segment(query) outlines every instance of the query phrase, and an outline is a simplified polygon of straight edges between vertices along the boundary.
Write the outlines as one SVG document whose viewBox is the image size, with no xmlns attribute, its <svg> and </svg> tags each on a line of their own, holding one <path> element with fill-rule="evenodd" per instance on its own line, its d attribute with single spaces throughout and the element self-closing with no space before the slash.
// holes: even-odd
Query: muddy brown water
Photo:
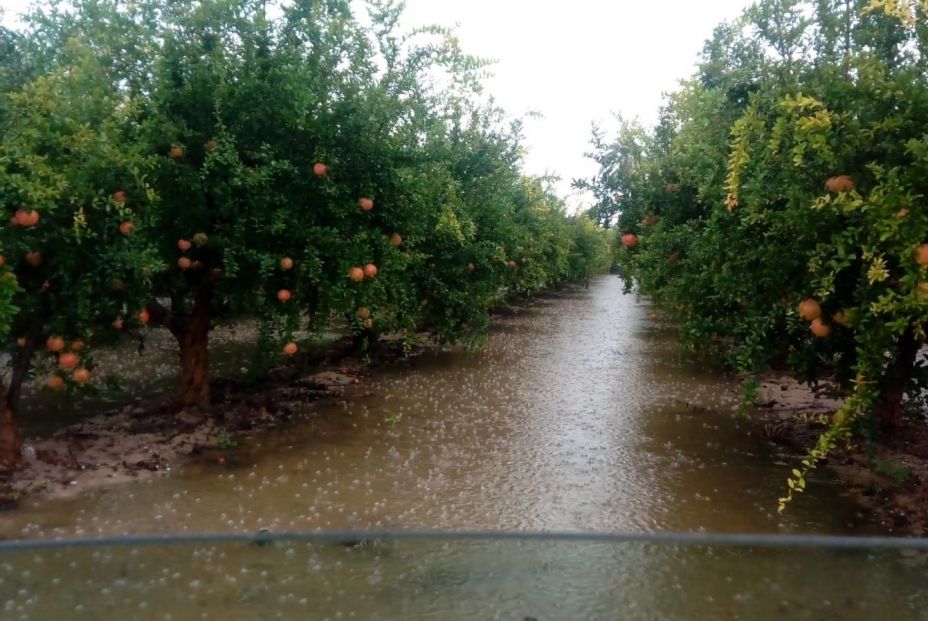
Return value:
<svg viewBox="0 0 928 621">
<path fill-rule="evenodd" d="M 722 377 L 680 361 L 672 334 L 661 329 L 645 303 L 622 293 L 619 280 L 604 276 L 583 287 L 548 294 L 498 321 L 486 347 L 478 352 L 445 351 L 377 372 L 344 399 L 312 406 L 298 422 L 245 439 L 220 465 L 214 456 L 182 466 L 158 479 L 63 500 L 29 500 L 21 510 L 0 515 L 0 535 L 11 539 L 231 532 L 398 529 L 574 531 L 684 531 L 852 534 L 855 510 L 825 473 L 780 517 L 775 509 L 788 472 L 784 458 L 750 437 L 737 413 L 738 389 Z M 925 559 L 893 554 L 788 551 L 588 542 L 379 542 L 358 546 L 294 543 L 260 547 L 248 544 L 81 549 L 0 554 L 0 604 L 25 619 L 64 614 L 99 618 L 100 610 L 125 618 L 304 618 L 310 609 L 312 618 L 603 618 L 811 618 L 826 612 L 834 618 L 920 618 L 928 601 Z M 84 576 L 69 585 L 64 576 Z"/>
</svg>

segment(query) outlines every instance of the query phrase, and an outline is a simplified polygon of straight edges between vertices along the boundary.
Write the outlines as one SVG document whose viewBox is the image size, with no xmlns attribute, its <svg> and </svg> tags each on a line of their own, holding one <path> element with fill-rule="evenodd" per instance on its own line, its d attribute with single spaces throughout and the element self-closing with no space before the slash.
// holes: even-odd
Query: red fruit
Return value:
<svg viewBox="0 0 928 621">
<path fill-rule="evenodd" d="M 819 338 L 824 338 L 829 336 L 831 329 L 828 325 L 823 322 L 820 318 L 816 318 L 811 322 L 810 327 L 811 330 L 814 335 Z"/>
<path fill-rule="evenodd" d="M 373 208 L 374 204 L 372 199 L 366 197 L 362 197 L 359 201 L 360 208 L 364 211 L 369 211 Z"/>
<path fill-rule="evenodd" d="M 12 219 L 13 223 L 22 227 L 28 227 L 35 226 L 39 221 L 40 217 L 38 212 L 33 210 L 19 209 L 15 213 Z"/>
<path fill-rule="evenodd" d="M 924 266 L 928 266 L 928 243 L 924 243 L 917 247 L 915 255 L 916 261 L 919 265 Z"/>
<path fill-rule="evenodd" d="M 282 347 L 282 353 L 287 356 L 292 356 L 296 354 L 298 350 L 298 345 L 294 342 L 289 342 Z"/>
<path fill-rule="evenodd" d="M 178 247 L 181 252 L 185 252 L 189 250 L 192 246 L 191 242 L 185 239 L 180 239 L 176 242 Z"/>
<path fill-rule="evenodd" d="M 364 280 L 365 274 L 364 270 L 359 267 L 352 267 L 349 272 L 349 278 L 354 282 L 360 282 Z"/>
<path fill-rule="evenodd" d="M 48 377 L 46 383 L 47 387 L 54 391 L 58 391 L 64 388 L 65 384 L 64 379 L 56 375 Z"/>
<path fill-rule="evenodd" d="M 183 147 L 177 145 L 173 145 L 170 149 L 168 154 L 171 159 L 175 160 L 179 160 L 183 158 L 185 154 L 185 151 Z"/>
<path fill-rule="evenodd" d="M 807 321 L 813 321 L 820 318 L 822 314 L 821 308 L 818 302 L 812 298 L 806 298 L 798 305 L 798 312 L 800 317 Z"/>
<path fill-rule="evenodd" d="M 82 340 L 78 339 L 71 342 L 70 349 L 75 352 L 81 352 L 84 348 L 84 344 Z"/>
<path fill-rule="evenodd" d="M 280 266 L 282 270 L 287 271 L 291 270 L 293 268 L 294 264 L 293 260 L 289 257 L 285 257 L 280 260 Z"/>
<path fill-rule="evenodd" d="M 112 200 L 117 203 L 123 203 L 127 201 L 128 196 L 125 191 L 118 191 L 112 194 Z"/>
<path fill-rule="evenodd" d="M 324 163 L 318 162 L 313 165 L 313 173 L 316 177 L 320 178 L 324 178 L 327 174 L 327 167 Z"/>
<path fill-rule="evenodd" d="M 127 220 L 120 223 L 119 226 L 119 230 L 122 235 L 127 236 L 133 232 L 134 228 L 134 224 L 130 221 Z"/>
<path fill-rule="evenodd" d="M 623 246 L 630 249 L 636 247 L 638 242 L 638 239 L 636 235 L 632 233 L 627 233 L 622 236 L 622 242 Z"/>
<path fill-rule="evenodd" d="M 373 278 L 377 275 L 378 271 L 377 267 L 374 264 L 370 263 L 365 265 L 363 269 L 364 276 L 368 278 Z"/>
<path fill-rule="evenodd" d="M 74 370 L 72 378 L 75 382 L 79 384 L 83 384 L 89 381 L 91 376 L 90 372 L 85 368 L 81 367 Z"/>
<path fill-rule="evenodd" d="M 359 307 L 356 312 L 357 317 L 363 320 L 367 320 L 371 315 L 370 310 L 365 307 Z"/>
<path fill-rule="evenodd" d="M 515 269 L 517 265 L 515 261 L 514 260 L 511 260 L 507 261 L 507 266 L 511 269 Z"/>
<path fill-rule="evenodd" d="M 181 270 L 185 270 L 189 269 L 192 265 L 192 260 L 187 257 L 180 257 L 178 260 L 178 265 Z"/>
<path fill-rule="evenodd" d="M 286 289 L 282 289 L 277 292 L 277 297 L 280 302 L 285 303 L 292 299 L 292 293 Z"/>
<path fill-rule="evenodd" d="M 403 238 L 399 234 L 395 233 L 390 237 L 389 243 L 390 241 L 391 246 L 395 247 L 399 247 L 403 242 Z"/>
<path fill-rule="evenodd" d="M 855 184 L 851 177 L 844 175 L 832 177 L 826 181 L 825 186 L 828 191 L 833 193 L 850 192 L 855 188 Z"/>
<path fill-rule="evenodd" d="M 139 312 L 138 317 L 140 323 L 144 324 L 148 324 L 150 318 L 150 314 L 147 309 L 143 309 Z"/>
<path fill-rule="evenodd" d="M 46 344 L 48 351 L 53 352 L 59 352 L 63 350 L 65 346 L 64 340 L 59 336 L 50 336 L 47 340 Z"/>
<path fill-rule="evenodd" d="M 31 251 L 25 255 L 25 259 L 28 264 L 33 267 L 39 267 L 42 263 L 42 254 L 38 251 Z"/>
<path fill-rule="evenodd" d="M 73 353 L 68 352 L 62 353 L 59 357 L 59 364 L 60 368 L 68 370 L 73 369 L 78 365 L 79 361 L 79 357 Z"/>
</svg>

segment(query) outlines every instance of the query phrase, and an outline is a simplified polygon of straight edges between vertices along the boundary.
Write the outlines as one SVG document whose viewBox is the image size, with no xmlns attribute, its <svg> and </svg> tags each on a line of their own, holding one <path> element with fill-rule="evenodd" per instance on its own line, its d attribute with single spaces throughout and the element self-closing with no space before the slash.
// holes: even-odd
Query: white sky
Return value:
<svg viewBox="0 0 928 621">
<path fill-rule="evenodd" d="M 410 27 L 435 23 L 456 28 L 465 51 L 497 60 L 487 89 L 505 109 L 515 116 L 531 110 L 542 114 L 544 118 L 526 121 L 526 172 L 533 174 L 552 172 L 564 178 L 558 189 L 567 196 L 571 178 L 591 176 L 596 165 L 582 156 L 587 149 L 592 121 L 608 125 L 614 111 L 649 124 L 655 120 L 662 93 L 674 89 L 679 80 L 692 74 L 697 54 L 717 23 L 737 17 L 750 0 L 575 0 L 565 3 L 548 0 L 407 0 L 406 25 Z M 30 0 L 0 0 L 0 5 L 11 14 L 24 10 Z M 583 198 L 574 196 L 570 203 L 579 204 Z M 13 22 L 9 13 L 4 22 Z"/>
</svg>

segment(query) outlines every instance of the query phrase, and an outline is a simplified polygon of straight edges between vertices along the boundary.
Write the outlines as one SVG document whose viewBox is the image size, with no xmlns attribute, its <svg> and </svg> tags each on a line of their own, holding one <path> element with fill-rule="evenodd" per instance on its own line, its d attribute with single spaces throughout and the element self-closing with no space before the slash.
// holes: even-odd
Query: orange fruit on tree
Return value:
<svg viewBox="0 0 928 621">
<path fill-rule="evenodd" d="M 828 325 L 822 322 L 821 318 L 817 318 L 811 321 L 810 328 L 814 335 L 819 338 L 824 338 L 830 335 L 831 329 Z"/>
<path fill-rule="evenodd" d="M 217 145 L 216 141 L 211 139 L 205 143 L 204 143 L 203 147 L 205 152 L 209 153 L 216 149 Z"/>
<path fill-rule="evenodd" d="M 807 321 L 812 321 L 820 318 L 822 314 L 821 308 L 818 302 L 812 298 L 806 298 L 800 302 L 798 309 L 798 313 L 800 317 Z"/>
<path fill-rule="evenodd" d="M 180 239 L 176 242 L 178 247 L 181 252 L 185 252 L 189 250 L 192 246 L 191 242 L 185 239 Z"/>
<path fill-rule="evenodd" d="M 26 262 L 33 267 L 39 267 L 42 263 L 42 254 L 38 251 L 31 251 L 26 254 L 25 257 Z"/>
<path fill-rule="evenodd" d="M 70 345 L 70 349 L 75 352 L 81 352 L 84 348 L 84 342 L 79 339 L 73 341 Z"/>
<path fill-rule="evenodd" d="M 147 309 L 143 309 L 139 312 L 138 317 L 140 323 L 144 324 L 148 324 L 150 318 L 150 314 Z"/>
<path fill-rule="evenodd" d="M 277 293 L 277 298 L 280 302 L 285 303 L 292 299 L 292 293 L 287 289 L 280 289 Z"/>
<path fill-rule="evenodd" d="M 828 191 L 833 193 L 850 192 L 855 188 L 855 182 L 847 175 L 841 175 L 833 177 L 826 180 L 825 186 Z"/>
<path fill-rule="evenodd" d="M 621 239 L 623 246 L 630 249 L 636 247 L 638 240 L 637 236 L 632 233 L 625 233 Z"/>
<path fill-rule="evenodd" d="M 180 269 L 185 270 L 189 269 L 192 265 L 192 260 L 187 257 L 180 257 L 177 262 Z"/>
<path fill-rule="evenodd" d="M 134 229 L 134 225 L 132 221 L 127 220 L 119 223 L 119 230 L 122 235 L 127 236 L 131 234 Z"/>
<path fill-rule="evenodd" d="M 320 178 L 324 178 L 327 174 L 327 167 L 324 163 L 318 162 L 313 165 L 313 173 L 316 177 Z"/>
<path fill-rule="evenodd" d="M 24 337 L 18 337 L 16 341 L 18 346 L 19 347 L 21 348 L 25 347 L 26 343 L 26 338 Z"/>
<path fill-rule="evenodd" d="M 185 154 L 184 148 L 178 145 L 173 145 L 169 150 L 168 154 L 171 159 L 175 160 L 179 160 L 183 158 Z"/>
<path fill-rule="evenodd" d="M 84 384 L 90 380 L 91 374 L 89 370 L 83 367 L 75 369 L 72 375 L 72 379 L 79 384 Z"/>
<path fill-rule="evenodd" d="M 57 375 L 52 375 L 47 378 L 46 383 L 47 387 L 54 391 L 58 391 L 64 388 L 65 382 L 63 378 Z"/>
<path fill-rule="evenodd" d="M 282 270 L 287 271 L 293 269 L 294 263 L 292 259 L 288 257 L 285 257 L 280 260 L 280 266 Z"/>
<path fill-rule="evenodd" d="M 48 351 L 53 352 L 60 352 L 64 349 L 65 345 L 64 339 L 59 336 L 51 336 L 47 339 L 46 344 Z"/>
<path fill-rule="evenodd" d="M 507 266 L 511 269 L 515 269 L 517 265 L 515 261 L 514 260 L 510 260 L 507 262 Z"/>
<path fill-rule="evenodd" d="M 923 243 L 917 247 L 915 254 L 916 261 L 919 265 L 924 266 L 928 266 L 928 243 Z"/>
<path fill-rule="evenodd" d="M 467 267 L 468 271 L 469 272 L 473 273 L 476 269 L 476 267 L 474 263 L 468 263 Z"/>
<path fill-rule="evenodd" d="M 127 192 L 119 190 L 121 191 L 114 192 L 112 196 L 112 200 L 117 203 L 125 203 L 128 197 Z"/>
<path fill-rule="evenodd" d="M 399 247 L 403 242 L 403 238 L 399 234 L 395 233 L 389 238 L 389 243 L 394 247 Z"/>
<path fill-rule="evenodd" d="M 13 217 L 13 222 L 17 225 L 23 227 L 30 227 L 38 224 L 40 217 L 38 212 L 34 210 L 29 210 L 22 208 L 16 211 Z"/>
<path fill-rule="evenodd" d="M 283 346 L 282 351 L 283 355 L 292 356 L 296 354 L 298 350 L 298 345 L 294 342 L 288 342 Z"/>
<path fill-rule="evenodd" d="M 356 312 L 357 317 L 363 320 L 370 318 L 371 314 L 369 310 L 365 307 L 359 307 Z"/>
<path fill-rule="evenodd" d="M 60 353 L 59 360 L 59 366 L 63 369 L 69 370 L 73 369 L 77 366 L 79 362 L 79 358 L 77 354 L 70 352 Z"/>
<path fill-rule="evenodd" d="M 354 267 L 349 270 L 349 277 L 352 281 L 356 282 L 360 282 L 364 280 L 365 274 L 364 270 L 360 267 Z"/>
<path fill-rule="evenodd" d="M 364 266 L 363 270 L 365 277 L 369 278 L 373 278 L 378 274 L 378 269 L 375 264 L 369 263 Z"/>
<path fill-rule="evenodd" d="M 360 208 L 364 211 L 368 211 L 372 210 L 374 205 L 373 200 L 367 197 L 363 197 L 359 199 L 359 204 Z"/>
<path fill-rule="evenodd" d="M 372 319 L 368 318 L 369 319 L 365 319 L 362 323 L 362 325 L 366 330 L 370 330 L 372 329 L 374 324 Z"/>
</svg>

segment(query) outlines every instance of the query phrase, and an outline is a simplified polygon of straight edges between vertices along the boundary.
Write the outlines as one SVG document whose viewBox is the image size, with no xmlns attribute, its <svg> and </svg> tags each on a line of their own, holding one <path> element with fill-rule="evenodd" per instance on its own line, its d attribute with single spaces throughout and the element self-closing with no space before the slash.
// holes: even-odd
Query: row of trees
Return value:
<svg viewBox="0 0 928 621">
<path fill-rule="evenodd" d="M 922 413 L 928 377 L 917 353 L 926 340 L 928 302 L 928 6 L 923 2 L 873 2 L 869 0 L 760 0 L 737 21 L 719 26 L 704 48 L 697 74 L 667 99 L 653 131 L 624 121 L 615 141 L 595 132 L 593 157 L 602 165 L 596 178 L 581 184 L 597 193 L 596 217 L 604 224 L 617 226 L 622 243 L 616 256 L 628 283 L 651 297 L 681 325 L 685 340 L 695 350 L 713 354 L 735 370 L 753 372 L 786 364 L 810 382 L 828 372 L 849 396 L 833 425 L 791 481 L 790 489 L 802 489 L 805 471 L 847 433 L 897 429 L 907 405 Z"/>
<path fill-rule="evenodd" d="M 482 96 L 479 83 L 487 64 L 463 53 L 451 33 L 435 27 L 402 34 L 397 29 L 402 7 L 386 0 L 369 0 L 362 20 L 346 0 L 296 0 L 278 5 L 262 0 L 80 0 L 49 5 L 29 16 L 21 30 L 0 32 L 0 201 L 11 220 L 0 231 L 0 337 L 12 362 L 0 417 L 0 464 L 15 465 L 21 447 L 14 420 L 23 381 L 38 368 L 51 388 L 74 388 L 91 378 L 90 346 L 103 344 L 143 324 L 169 329 L 180 345 L 181 405 L 209 407 L 209 331 L 221 317 L 253 317 L 261 322 L 263 362 L 298 351 L 292 335 L 299 330 L 319 331 L 341 317 L 359 334 L 429 328 L 448 341 L 479 336 L 501 287 L 528 293 L 560 280 L 585 278 L 608 261 L 608 241 L 593 220 L 568 216 L 544 179 L 526 178 L 520 171 L 519 127 Z"/>
</svg>

